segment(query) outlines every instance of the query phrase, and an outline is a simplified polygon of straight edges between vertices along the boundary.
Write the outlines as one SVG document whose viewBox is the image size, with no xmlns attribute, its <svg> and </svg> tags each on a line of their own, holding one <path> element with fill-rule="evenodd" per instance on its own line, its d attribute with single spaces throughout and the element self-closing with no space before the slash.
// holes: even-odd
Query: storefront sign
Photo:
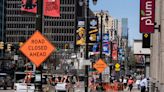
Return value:
<svg viewBox="0 0 164 92">
<path fill-rule="evenodd" d="M 140 0 L 140 32 L 143 33 L 153 33 L 154 32 L 154 28 L 155 16 L 155 0 Z"/>
</svg>

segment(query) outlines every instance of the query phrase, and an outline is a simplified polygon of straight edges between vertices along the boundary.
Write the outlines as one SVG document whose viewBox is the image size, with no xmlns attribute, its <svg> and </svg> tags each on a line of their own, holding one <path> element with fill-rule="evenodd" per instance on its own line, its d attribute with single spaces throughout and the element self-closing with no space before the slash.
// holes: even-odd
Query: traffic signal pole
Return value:
<svg viewBox="0 0 164 92">
<path fill-rule="evenodd" d="M 43 20 L 43 0 L 37 0 L 37 7 L 36 22 L 36 30 L 40 31 L 42 34 L 42 30 L 43 28 L 42 29 L 43 22 L 42 24 Z M 42 69 L 41 64 L 40 66 L 36 68 L 35 75 L 35 92 L 43 92 L 42 89 Z"/>
</svg>

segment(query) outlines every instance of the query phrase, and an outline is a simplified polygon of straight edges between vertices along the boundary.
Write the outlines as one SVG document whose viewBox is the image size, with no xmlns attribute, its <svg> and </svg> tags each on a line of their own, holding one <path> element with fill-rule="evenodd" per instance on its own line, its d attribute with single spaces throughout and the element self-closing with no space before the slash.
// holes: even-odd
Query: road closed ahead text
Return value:
<svg viewBox="0 0 164 92">
<path fill-rule="evenodd" d="M 45 45 L 42 44 L 45 44 L 45 40 L 43 39 L 34 39 L 36 40 L 31 40 L 31 45 L 28 46 L 28 50 L 30 51 L 29 55 L 30 54 L 29 56 L 33 57 L 31 56 L 39 57 L 46 56 L 46 50 L 49 48 Z"/>
</svg>

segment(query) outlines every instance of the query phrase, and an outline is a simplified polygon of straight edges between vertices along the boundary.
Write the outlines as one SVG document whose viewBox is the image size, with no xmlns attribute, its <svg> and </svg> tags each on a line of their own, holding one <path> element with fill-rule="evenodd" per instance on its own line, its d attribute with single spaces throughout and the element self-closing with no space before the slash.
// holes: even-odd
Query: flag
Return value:
<svg viewBox="0 0 164 92">
<path fill-rule="evenodd" d="M 60 0 L 44 0 L 43 8 L 44 16 L 57 17 L 61 16 L 60 15 Z M 22 0 L 22 5 L 21 10 L 24 11 L 33 13 L 37 13 L 37 0 Z"/>
</svg>

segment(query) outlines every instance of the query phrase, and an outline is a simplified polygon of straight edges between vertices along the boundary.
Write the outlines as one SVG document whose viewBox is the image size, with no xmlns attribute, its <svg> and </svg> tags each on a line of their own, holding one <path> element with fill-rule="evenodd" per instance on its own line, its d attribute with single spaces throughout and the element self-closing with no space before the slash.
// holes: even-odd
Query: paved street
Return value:
<svg viewBox="0 0 164 92">
<path fill-rule="evenodd" d="M 14 92 L 14 90 L 2 90 L 1 88 L 0 92 Z"/>
<path fill-rule="evenodd" d="M 14 90 L 0 90 L 0 92 L 14 92 Z M 134 88 L 132 92 L 141 92 L 139 91 L 135 89 Z M 79 91 L 75 90 L 75 92 L 85 92 L 81 90 Z M 118 91 L 121 92 L 130 92 L 128 91 Z M 109 91 L 112 92 L 114 91 Z"/>
<path fill-rule="evenodd" d="M 1 87 L 0 92 L 15 92 L 15 91 L 8 88 L 8 90 L 3 90 Z M 83 88 L 78 89 L 80 88 L 76 89 L 75 88 L 75 92 L 84 92 L 84 88 L 82 87 Z M 141 92 L 137 90 L 135 84 L 133 89 L 132 92 Z M 128 91 L 118 91 L 119 92 L 130 92 Z M 53 90 L 55 89 L 51 89 L 51 91 L 49 92 L 55 92 Z M 115 91 L 111 91 L 109 92 L 113 92 Z M 117 91 L 116 91 L 116 92 L 117 92 Z"/>
</svg>

